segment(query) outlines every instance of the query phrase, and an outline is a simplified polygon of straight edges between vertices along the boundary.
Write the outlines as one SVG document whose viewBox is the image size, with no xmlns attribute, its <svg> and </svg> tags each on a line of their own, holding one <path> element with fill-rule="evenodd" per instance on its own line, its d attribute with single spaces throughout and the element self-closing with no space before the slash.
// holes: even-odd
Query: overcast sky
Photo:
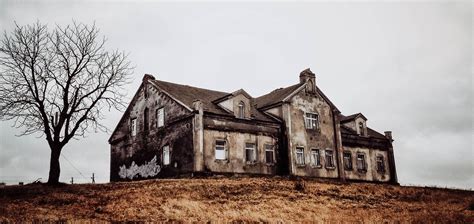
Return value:
<svg viewBox="0 0 474 224">
<path fill-rule="evenodd" d="M 22 26 L 38 20 L 52 27 L 56 24 L 68 24 L 73 20 L 90 24 L 94 22 L 108 39 L 107 48 L 123 50 L 130 53 L 129 58 L 135 66 L 134 81 L 129 87 L 129 100 L 138 87 L 144 73 L 149 73 L 162 80 L 229 92 L 242 88 L 256 98 L 276 88 L 297 84 L 299 72 L 308 67 L 316 74 L 317 84 L 345 115 L 361 112 L 368 118 L 368 126 L 380 132 L 391 129 L 395 140 L 394 149 L 400 184 L 432 185 L 474 189 L 473 141 L 472 24 L 472 6 L 470 1 L 446 2 L 335 3 L 314 2 L 306 3 L 267 2 L 261 3 L 210 3 L 100 2 L 0 1 L 0 29 L 10 32 L 15 21 Z M 0 182 L 28 182 L 41 177 L 43 181 L 47 181 L 50 151 L 44 138 L 26 137 L 14 137 L 21 132 L 10 127 L 13 122 L 0 122 Z M 109 178 L 110 152 L 107 133 L 90 133 L 87 138 L 67 144 L 61 159 L 61 181 L 68 182 L 73 175 L 77 182 L 91 181 L 82 177 L 78 170 L 88 179 L 94 171 L 99 182 L 107 182 Z M 121 118 L 121 112 L 111 111 L 104 122 L 111 130 Z"/>
</svg>

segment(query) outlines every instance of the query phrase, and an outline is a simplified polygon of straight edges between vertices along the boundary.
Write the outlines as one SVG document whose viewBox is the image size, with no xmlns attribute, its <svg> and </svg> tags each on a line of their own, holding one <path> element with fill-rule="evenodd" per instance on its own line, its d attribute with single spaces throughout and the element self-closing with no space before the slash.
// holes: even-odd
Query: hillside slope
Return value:
<svg viewBox="0 0 474 224">
<path fill-rule="evenodd" d="M 82 221 L 86 220 L 107 221 L 206 221 L 210 220 L 231 221 L 293 221 L 297 222 L 314 220 L 327 221 L 342 221 L 383 222 L 387 221 L 434 222 L 451 222 L 474 223 L 474 191 L 468 191 L 430 188 L 408 187 L 363 183 L 342 184 L 309 180 L 304 181 L 304 189 L 295 187 L 299 182 L 283 178 L 228 178 L 151 180 L 125 183 L 66 185 L 59 187 L 40 185 L 12 186 L 0 189 L 0 221 L 26 221 L 55 220 Z"/>
</svg>

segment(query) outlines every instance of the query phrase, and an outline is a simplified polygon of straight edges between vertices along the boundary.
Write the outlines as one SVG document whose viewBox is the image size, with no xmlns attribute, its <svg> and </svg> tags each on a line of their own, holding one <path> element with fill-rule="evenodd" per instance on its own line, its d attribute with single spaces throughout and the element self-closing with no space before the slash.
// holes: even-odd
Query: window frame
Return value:
<svg viewBox="0 0 474 224">
<path fill-rule="evenodd" d="M 133 118 L 131 118 L 130 121 L 130 130 L 131 128 L 130 132 L 132 137 L 137 135 L 137 118 L 135 117 Z"/>
<path fill-rule="evenodd" d="M 304 147 L 300 146 L 297 146 L 295 150 L 295 161 L 296 165 L 300 166 L 304 166 L 305 164 Z M 299 161 L 299 158 L 300 156 L 302 161 Z"/>
<path fill-rule="evenodd" d="M 305 129 L 310 130 L 319 130 L 319 114 L 317 113 L 309 112 L 305 112 L 304 117 L 304 119 Z M 309 117 L 313 115 L 316 117 Z"/>
<path fill-rule="evenodd" d="M 156 127 L 159 128 L 164 127 L 165 123 L 165 111 L 164 107 L 161 107 L 155 110 L 157 111 L 155 112 L 156 116 Z M 161 120 L 160 117 L 160 113 L 161 115 Z M 160 112 L 161 110 L 161 114 Z"/>
<path fill-rule="evenodd" d="M 344 170 L 348 170 L 351 171 L 353 170 L 352 157 L 352 153 L 349 151 L 344 151 L 343 154 L 343 164 Z M 348 155 L 348 163 L 346 163 L 346 155 Z M 347 164 L 349 165 L 346 165 Z"/>
<path fill-rule="evenodd" d="M 168 145 L 164 145 L 162 148 L 162 165 L 165 166 L 170 165 L 171 163 L 171 153 L 170 146 Z M 165 148 L 167 152 L 167 159 L 168 157 L 167 164 L 165 159 L 166 158 L 165 155 L 166 155 L 165 152 Z"/>
<path fill-rule="evenodd" d="M 224 139 L 216 139 L 214 143 L 214 159 L 217 161 L 226 161 L 228 160 L 227 145 L 227 141 Z M 217 149 L 218 147 L 222 147 L 221 146 L 223 147 L 222 151 L 224 151 L 223 153 L 224 157 L 222 158 L 217 158 L 217 152 L 218 150 L 220 151 L 222 149 Z M 216 144 L 219 142 L 224 142 L 223 146 L 221 145 Z"/>
<path fill-rule="evenodd" d="M 335 169 L 336 167 L 335 168 L 334 154 L 334 150 L 330 149 L 326 149 L 325 152 L 325 168 L 330 169 Z M 331 163 L 329 165 L 328 158 L 330 155 L 330 159 Z M 328 153 L 329 152 L 331 153 Z"/>
<path fill-rule="evenodd" d="M 365 136 L 364 124 L 361 120 L 358 124 L 359 128 L 359 135 Z"/>
<path fill-rule="evenodd" d="M 385 174 L 386 172 L 385 164 L 385 160 L 383 155 L 378 155 L 377 154 L 376 159 L 377 172 L 381 174 Z M 378 165 L 381 164 L 381 166 Z"/>
<path fill-rule="evenodd" d="M 367 172 L 367 167 L 366 160 L 367 158 L 365 154 L 366 153 L 358 152 L 356 158 L 356 165 L 357 171 L 362 172 Z M 361 163 L 362 167 L 363 168 L 359 168 L 359 163 Z M 364 159 L 359 159 L 359 156 L 362 156 L 363 158 Z"/>
<path fill-rule="evenodd" d="M 238 104 L 238 106 L 237 117 L 243 119 L 245 118 L 245 103 L 242 101 L 241 100 Z"/>
<path fill-rule="evenodd" d="M 264 144 L 265 156 L 265 163 L 268 164 L 275 164 L 276 161 L 275 156 L 275 151 L 274 147 L 276 147 L 272 144 Z M 272 156 L 271 155 L 272 160 L 271 158 L 272 161 L 268 161 L 267 158 L 268 158 L 267 156 L 267 152 L 271 152 Z"/>
<path fill-rule="evenodd" d="M 311 158 L 310 156 L 311 161 L 309 162 L 311 162 L 311 166 L 316 168 L 320 168 L 322 167 L 321 160 L 321 150 L 316 148 L 312 148 L 311 151 Z M 314 155 L 316 154 L 317 155 L 317 159 L 315 162 L 314 158 L 315 160 Z"/>
<path fill-rule="evenodd" d="M 250 163 L 256 163 L 257 161 L 257 144 L 252 142 L 246 142 L 245 145 L 244 149 L 245 151 L 245 162 Z M 252 152 L 253 160 L 249 160 L 247 152 L 248 150 L 252 150 Z M 248 147 L 248 145 L 253 145 L 253 147 Z"/>
</svg>

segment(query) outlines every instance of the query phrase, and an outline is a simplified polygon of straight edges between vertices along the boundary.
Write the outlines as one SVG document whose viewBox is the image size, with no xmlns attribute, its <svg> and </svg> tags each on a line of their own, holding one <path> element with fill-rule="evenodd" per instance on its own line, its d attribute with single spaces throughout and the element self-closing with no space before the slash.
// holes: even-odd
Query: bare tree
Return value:
<svg viewBox="0 0 474 224">
<path fill-rule="evenodd" d="M 0 120 L 14 120 L 14 127 L 23 129 L 20 135 L 26 135 L 37 133 L 45 136 L 51 151 L 50 166 L 48 184 L 59 184 L 60 169 L 59 158 L 64 146 L 73 138 L 83 137 L 87 131 L 107 131 L 106 127 L 99 122 L 104 118 L 104 110 L 117 109 L 122 110 L 125 106 L 125 91 L 124 86 L 128 83 L 132 68 L 125 53 L 117 51 L 107 51 L 104 47 L 106 39 L 98 36 L 100 30 L 94 25 L 87 25 L 77 22 L 67 26 L 57 26 L 51 31 L 46 26 L 37 21 L 35 24 L 23 26 L 16 25 L 13 31 L 9 34 L 5 31 L 0 43 Z"/>
</svg>

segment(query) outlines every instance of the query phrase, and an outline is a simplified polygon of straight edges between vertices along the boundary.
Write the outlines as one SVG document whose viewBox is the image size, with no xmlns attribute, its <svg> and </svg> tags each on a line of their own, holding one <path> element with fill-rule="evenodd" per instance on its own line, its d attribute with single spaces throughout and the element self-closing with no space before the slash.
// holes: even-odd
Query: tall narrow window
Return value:
<svg viewBox="0 0 474 224">
<path fill-rule="evenodd" d="M 362 171 L 362 172 L 366 171 L 365 154 L 360 153 L 358 154 L 357 155 L 357 167 L 358 171 Z"/>
<path fill-rule="evenodd" d="M 351 152 L 350 152 L 347 151 L 343 153 L 344 169 L 347 170 L 352 170 L 352 159 Z"/>
<path fill-rule="evenodd" d="M 163 145 L 162 153 L 163 165 L 169 165 L 170 163 L 170 149 L 168 145 L 164 146 Z"/>
<path fill-rule="evenodd" d="M 253 143 L 246 143 L 245 145 L 245 149 L 246 161 L 249 162 L 255 162 L 256 160 L 256 145 Z"/>
<path fill-rule="evenodd" d="M 384 157 L 382 155 L 378 155 L 376 158 L 377 168 L 377 172 L 382 173 L 382 174 L 385 173 L 385 168 Z"/>
<path fill-rule="evenodd" d="M 310 80 L 309 80 L 306 85 L 306 89 L 308 93 L 313 93 L 314 91 L 314 83 Z"/>
<path fill-rule="evenodd" d="M 244 102 L 240 101 L 238 105 L 238 118 L 245 118 L 245 106 Z"/>
<path fill-rule="evenodd" d="M 333 152 L 332 150 L 325 150 L 326 168 L 333 168 L 335 167 L 334 163 L 334 159 Z"/>
<path fill-rule="evenodd" d="M 161 127 L 164 126 L 164 112 L 165 114 L 164 108 L 160 108 L 156 110 L 156 117 L 157 123 L 157 127 Z"/>
<path fill-rule="evenodd" d="M 304 155 L 304 148 L 302 147 L 297 147 L 296 150 L 296 164 L 299 165 L 303 165 L 305 164 Z"/>
<path fill-rule="evenodd" d="M 145 108 L 144 113 L 144 130 L 146 133 L 149 129 L 149 109 L 147 108 Z"/>
<path fill-rule="evenodd" d="M 312 149 L 311 152 L 311 160 L 312 166 L 320 167 L 321 166 L 320 155 L 320 150 L 318 149 Z"/>
<path fill-rule="evenodd" d="M 274 155 L 274 146 L 269 144 L 265 144 L 265 162 L 268 164 L 273 164 L 275 162 Z"/>
<path fill-rule="evenodd" d="M 133 118 L 132 120 L 131 118 L 131 122 L 130 126 L 131 130 L 131 134 L 132 136 L 136 136 L 136 132 L 137 134 L 136 129 L 137 129 L 136 118 Z"/>
<path fill-rule="evenodd" d="M 225 160 L 227 159 L 226 146 L 226 141 L 224 140 L 216 140 L 215 145 L 215 159 L 218 160 Z"/>
<path fill-rule="evenodd" d="M 363 122 L 359 122 L 359 134 L 363 136 L 365 136 L 364 129 L 364 127 Z"/>
<path fill-rule="evenodd" d="M 312 113 L 305 113 L 305 125 L 306 129 L 318 129 L 319 125 L 319 119 L 318 114 Z"/>
</svg>

